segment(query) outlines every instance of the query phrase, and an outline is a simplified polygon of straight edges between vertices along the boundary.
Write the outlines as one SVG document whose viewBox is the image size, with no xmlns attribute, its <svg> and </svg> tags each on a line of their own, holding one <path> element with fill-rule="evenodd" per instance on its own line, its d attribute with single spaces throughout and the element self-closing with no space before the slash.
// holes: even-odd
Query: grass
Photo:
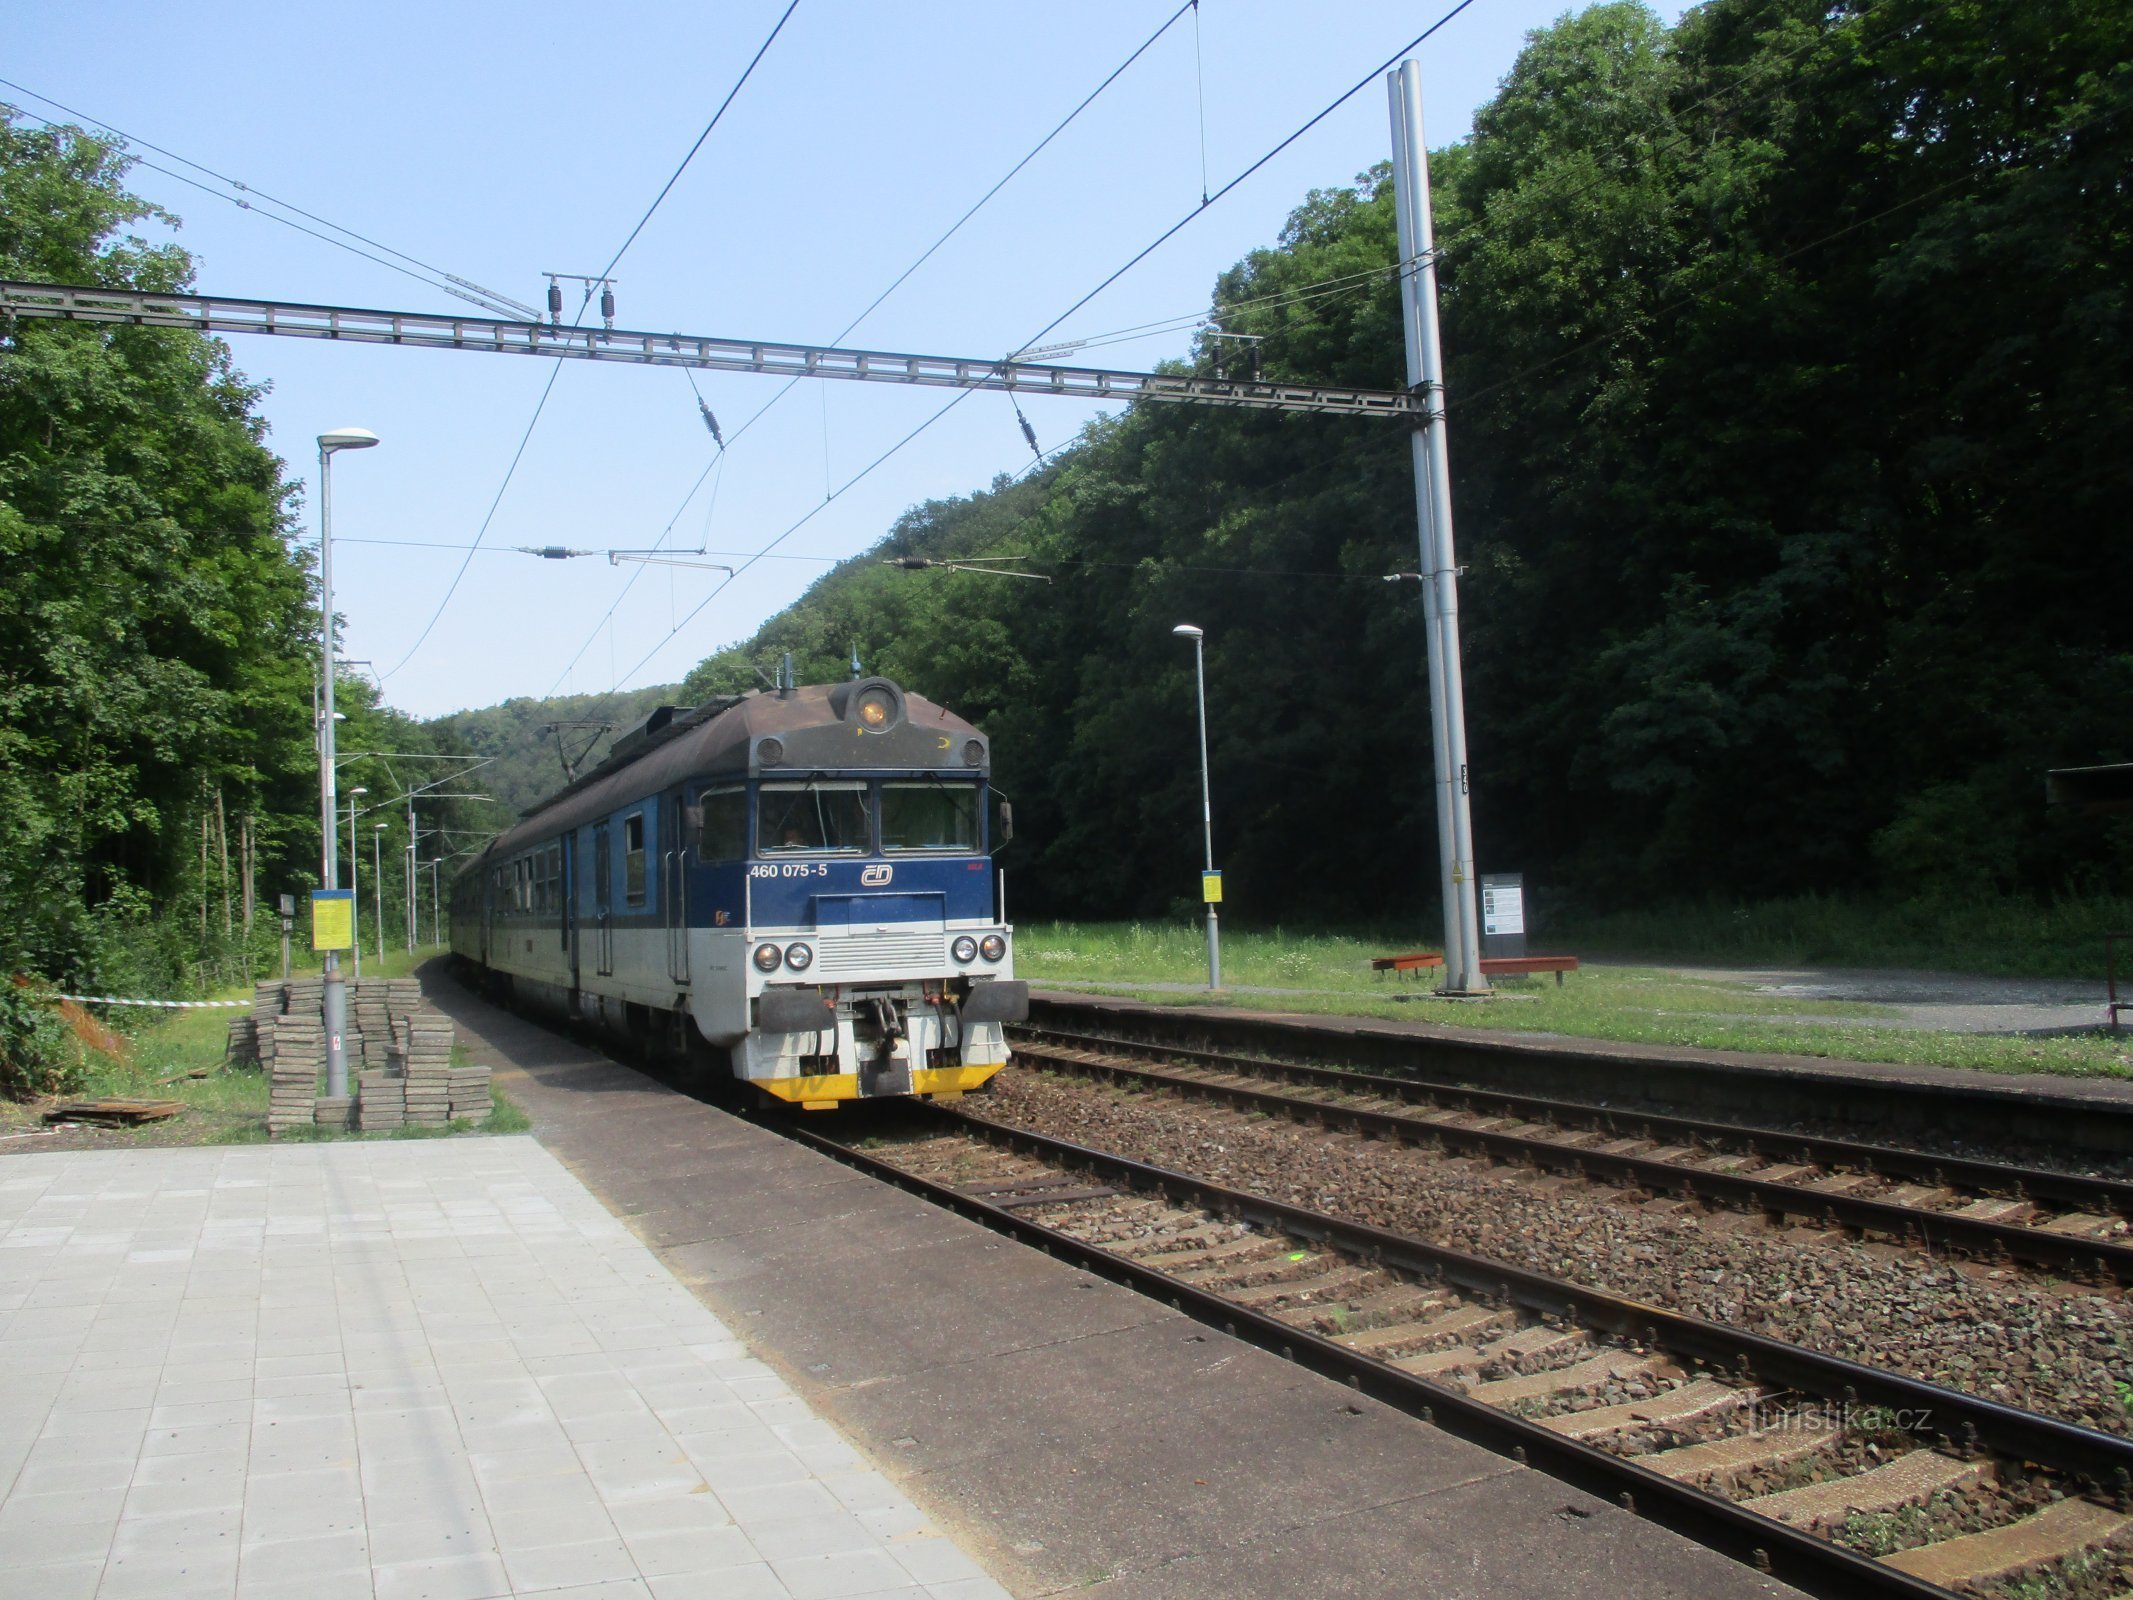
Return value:
<svg viewBox="0 0 2133 1600">
<path fill-rule="evenodd" d="M 1594 954 L 1726 964 L 1910 967 L 1940 971 L 2102 980 L 2104 973 L 2104 934 L 2133 929 L 2133 897 L 2098 893 L 2039 901 L 2011 896 L 1908 900 L 1805 895 L 1747 904 L 1682 905 L 1558 919 L 1561 947 Z M 2012 968 L 2007 953 L 2020 952 L 2019 969 Z"/>
<path fill-rule="evenodd" d="M 180 1116 L 130 1129 L 99 1130 L 83 1139 L 101 1148 L 265 1142 L 268 1082 L 259 1067 L 232 1067 L 224 1057 L 230 1009 L 204 1008 L 170 1012 L 133 1013 L 122 1020 L 129 1027 L 122 1055 L 89 1051 L 84 1085 L 64 1098 L 129 1097 L 178 1100 L 186 1109 Z M 276 1142 L 433 1138 L 462 1132 L 523 1133 L 532 1125 L 524 1110 L 492 1084 L 492 1113 L 480 1122 L 462 1119 L 441 1128 L 411 1127 L 395 1130 L 294 1130 Z M 48 1102 L 0 1103 L 0 1136 L 25 1133 L 39 1126 Z M 365 976 L 408 976 L 417 964 L 438 953 L 435 946 L 412 951 L 388 949 L 382 971 L 375 960 L 366 962 Z M 38 1141 L 17 1137 L 0 1148 L 44 1148 Z M 463 1046 L 454 1043 L 452 1065 L 473 1065 Z M 243 999 L 247 992 L 232 989 L 212 998 Z"/>
<path fill-rule="evenodd" d="M 1633 965 L 1587 966 L 1558 986 L 1552 977 L 1498 980 L 1496 1001 L 1472 1002 L 1435 999 L 1425 982 L 1373 975 L 1369 958 L 1413 945 L 1343 936 L 1224 930 L 1222 942 L 1224 993 L 1207 994 L 1205 943 L 1198 925 L 1038 923 L 1017 930 L 1016 964 L 1021 977 L 1168 1004 L 1209 1004 L 1310 1014 L 1347 1015 L 1632 1042 L 1909 1064 L 1953 1065 L 1999 1072 L 2047 1072 L 2080 1076 L 2133 1076 L 2133 1043 L 2103 1034 L 2040 1038 L 1984 1035 L 1872 1025 L 1897 1015 L 1890 1008 L 1847 1001 L 1809 1000 L 1759 992 L 1749 983 Z"/>
</svg>

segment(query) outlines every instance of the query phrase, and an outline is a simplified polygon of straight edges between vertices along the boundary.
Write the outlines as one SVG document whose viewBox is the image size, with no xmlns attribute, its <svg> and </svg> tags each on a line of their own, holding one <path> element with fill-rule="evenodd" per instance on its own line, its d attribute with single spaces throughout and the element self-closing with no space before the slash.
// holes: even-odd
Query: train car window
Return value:
<svg viewBox="0 0 2133 1600">
<path fill-rule="evenodd" d="M 808 783 L 764 784 L 760 789 L 757 835 L 757 853 L 764 856 L 827 852 L 862 853 L 872 848 L 871 794 L 865 781 L 827 780 Z"/>
<path fill-rule="evenodd" d="M 548 846 L 546 854 L 546 875 L 548 887 L 548 911 L 560 914 L 565 908 L 565 897 L 560 842 Z"/>
<path fill-rule="evenodd" d="M 880 803 L 882 849 L 887 852 L 938 851 L 973 853 L 979 849 L 978 787 L 973 783 L 919 782 L 883 782 Z"/>
<path fill-rule="evenodd" d="M 623 854 L 625 900 L 628 905 L 640 906 L 645 903 L 646 881 L 645 840 L 645 818 L 641 813 L 623 818 L 624 849 Z"/>
<path fill-rule="evenodd" d="M 746 832 L 747 798 L 744 788 L 704 792 L 699 799 L 701 823 L 695 846 L 698 859 L 704 862 L 724 862 L 744 860 L 747 854 Z"/>
</svg>

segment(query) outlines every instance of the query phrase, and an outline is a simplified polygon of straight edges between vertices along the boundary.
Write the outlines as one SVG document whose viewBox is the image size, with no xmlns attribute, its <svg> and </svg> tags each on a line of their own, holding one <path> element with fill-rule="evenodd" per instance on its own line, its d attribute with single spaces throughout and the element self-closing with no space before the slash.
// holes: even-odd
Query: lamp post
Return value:
<svg viewBox="0 0 2133 1600">
<path fill-rule="evenodd" d="M 1211 876 L 1215 870 L 1213 853 L 1204 666 L 1204 630 L 1190 624 L 1181 624 L 1173 628 L 1173 635 L 1190 639 L 1194 647 L 1203 806 L 1203 825 L 1206 875 Z M 1221 987 L 1218 917 L 1213 899 L 1206 899 L 1206 927 L 1209 967 L 1208 988 L 1212 991 Z M 1208 894 L 1208 878 L 1203 876 L 1203 899 Z"/>
<path fill-rule="evenodd" d="M 317 441 L 320 454 L 321 731 L 320 742 L 322 848 L 322 888 L 337 888 L 334 677 L 334 612 L 331 557 L 330 458 L 340 450 L 370 448 L 380 442 L 375 434 L 362 428 L 342 428 L 319 435 Z M 346 995 L 336 950 L 324 953 L 322 1007 L 327 1049 L 327 1095 L 340 1098 L 348 1093 L 345 1049 Z"/>
<path fill-rule="evenodd" d="M 356 827 L 358 813 L 357 798 L 368 793 L 367 786 L 357 786 L 348 791 L 348 818 L 347 827 L 350 856 L 349 887 L 355 897 L 351 902 L 351 917 L 352 955 L 354 963 L 354 976 L 360 979 L 361 943 L 358 929 L 359 919 L 359 894 L 355 894 L 359 887 L 359 844 Z"/>
<path fill-rule="evenodd" d="M 384 927 L 382 913 L 382 834 L 389 825 L 382 821 L 374 824 L 374 918 L 376 925 L 377 958 L 382 972 L 384 960 Z"/>
</svg>

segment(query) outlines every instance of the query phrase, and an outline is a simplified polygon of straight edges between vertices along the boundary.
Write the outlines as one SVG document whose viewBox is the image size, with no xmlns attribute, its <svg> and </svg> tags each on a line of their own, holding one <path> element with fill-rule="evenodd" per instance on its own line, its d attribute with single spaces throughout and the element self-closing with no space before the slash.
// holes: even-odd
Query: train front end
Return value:
<svg viewBox="0 0 2133 1600">
<path fill-rule="evenodd" d="M 727 878 L 702 928 L 707 979 L 693 998 L 698 1028 L 728 1050 L 733 1074 L 772 1099 L 813 1110 L 884 1096 L 952 1097 L 985 1085 L 1009 1059 L 1004 1026 L 1027 1015 L 1027 985 L 1014 978 L 1013 931 L 1001 913 L 987 741 L 974 727 L 882 678 L 750 700 L 746 783 L 703 798 L 702 829 L 746 838 L 745 870 Z"/>
</svg>

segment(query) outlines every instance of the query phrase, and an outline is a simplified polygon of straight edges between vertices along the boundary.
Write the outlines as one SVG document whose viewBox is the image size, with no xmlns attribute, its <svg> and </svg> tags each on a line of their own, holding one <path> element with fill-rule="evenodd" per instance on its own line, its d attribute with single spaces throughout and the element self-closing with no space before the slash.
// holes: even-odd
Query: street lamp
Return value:
<svg viewBox="0 0 2133 1600">
<path fill-rule="evenodd" d="M 382 821 L 374 824 L 374 908 L 376 927 L 377 955 L 382 977 L 384 960 L 384 927 L 382 913 L 382 868 L 381 864 L 382 834 L 389 825 Z"/>
<path fill-rule="evenodd" d="M 366 786 L 356 786 L 348 791 L 348 840 L 350 852 L 349 888 L 353 897 L 351 901 L 351 936 L 354 942 L 352 948 L 356 977 L 360 978 L 361 942 L 357 928 L 360 896 L 354 893 L 358 889 L 359 845 L 356 831 L 357 809 L 357 798 L 369 792 Z"/>
<path fill-rule="evenodd" d="M 1207 897 L 1215 867 L 1213 854 L 1204 667 L 1204 630 L 1190 624 L 1180 624 L 1173 628 L 1173 635 L 1192 640 L 1195 660 L 1203 806 L 1203 825 L 1205 849 L 1205 873 L 1203 877 L 1209 969 L 1208 988 L 1212 991 L 1221 987 L 1218 919 L 1214 900 Z"/>
<path fill-rule="evenodd" d="M 380 443 L 375 433 L 359 428 L 342 428 L 317 437 L 320 456 L 320 552 L 322 717 L 320 743 L 322 847 L 322 888 L 337 888 L 335 763 L 334 644 L 330 506 L 330 459 L 339 450 L 368 448 Z M 327 1090 L 330 1097 L 343 1097 L 348 1092 L 344 1038 L 346 1023 L 346 993 L 336 950 L 324 954 L 322 1009 L 327 1048 Z"/>
</svg>

